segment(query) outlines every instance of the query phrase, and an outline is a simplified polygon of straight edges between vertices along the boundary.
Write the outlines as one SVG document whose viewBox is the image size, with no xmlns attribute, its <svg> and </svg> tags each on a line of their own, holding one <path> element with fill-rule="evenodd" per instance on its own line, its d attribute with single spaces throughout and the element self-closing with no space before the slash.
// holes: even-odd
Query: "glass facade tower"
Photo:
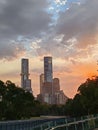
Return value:
<svg viewBox="0 0 98 130">
<path fill-rule="evenodd" d="M 30 92 L 32 91 L 31 88 L 31 80 L 29 78 L 29 63 L 28 59 L 22 59 L 21 62 L 21 87 L 26 90 Z"/>
<path fill-rule="evenodd" d="M 53 78 L 52 65 L 52 57 L 44 57 L 44 81 L 47 82 L 52 82 Z"/>
</svg>

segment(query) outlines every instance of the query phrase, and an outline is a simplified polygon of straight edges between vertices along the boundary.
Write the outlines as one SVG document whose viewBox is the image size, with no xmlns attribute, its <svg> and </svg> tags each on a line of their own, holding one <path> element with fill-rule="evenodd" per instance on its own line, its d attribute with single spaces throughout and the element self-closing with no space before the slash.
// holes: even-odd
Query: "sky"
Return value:
<svg viewBox="0 0 98 130">
<path fill-rule="evenodd" d="M 43 71 L 43 56 L 53 56 L 53 73 L 54 77 L 60 78 L 60 84 L 61 88 L 68 97 L 74 97 L 80 84 L 84 82 L 88 78 L 98 74 L 97 69 L 98 51 L 98 14 L 97 16 L 98 8 L 98 0 L 0 0 L 0 80 L 7 81 L 5 80 L 10 80 L 16 84 L 16 85 L 20 86 L 21 58 L 28 58 L 30 65 L 30 78 L 32 81 L 32 86 L 33 92 L 35 96 L 39 93 L 40 88 L 39 87 L 39 76 Z"/>
</svg>

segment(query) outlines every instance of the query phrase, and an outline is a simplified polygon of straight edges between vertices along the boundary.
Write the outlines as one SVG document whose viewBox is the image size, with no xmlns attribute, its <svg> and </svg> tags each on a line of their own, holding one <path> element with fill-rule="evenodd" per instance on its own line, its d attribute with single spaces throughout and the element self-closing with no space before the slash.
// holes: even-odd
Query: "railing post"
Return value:
<svg viewBox="0 0 98 130">
<path fill-rule="evenodd" d="M 89 119 L 88 122 L 88 128 L 90 129 Z"/>
<path fill-rule="evenodd" d="M 82 123 L 81 121 L 82 125 L 82 130 L 84 130 L 84 124 L 82 120 L 83 120 L 82 116 L 81 119 Z"/>
<path fill-rule="evenodd" d="M 68 128 L 67 124 L 67 122 L 68 124 L 67 119 L 65 119 L 66 125 L 66 130 L 68 130 Z"/>
<path fill-rule="evenodd" d="M 43 130 L 43 126 L 42 125 L 40 126 L 41 130 Z"/>
<path fill-rule="evenodd" d="M 76 124 L 74 124 L 75 126 L 75 130 L 77 130 L 77 128 Z M 76 121 L 75 117 L 74 119 L 74 123 Z"/>
<path fill-rule="evenodd" d="M 95 129 L 95 120 L 93 114 L 92 116 L 93 120 L 93 125 Z"/>
<path fill-rule="evenodd" d="M 56 120 L 54 123 L 55 127 L 56 125 Z"/>
<path fill-rule="evenodd" d="M 48 122 L 48 127 L 50 128 L 51 125 L 49 124 L 52 122 Z"/>
</svg>

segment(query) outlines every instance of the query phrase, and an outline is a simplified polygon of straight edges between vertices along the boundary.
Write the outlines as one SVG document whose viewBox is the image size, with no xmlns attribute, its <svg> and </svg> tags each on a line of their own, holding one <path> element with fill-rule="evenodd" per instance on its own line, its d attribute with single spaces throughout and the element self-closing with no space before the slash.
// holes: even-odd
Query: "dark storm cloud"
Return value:
<svg viewBox="0 0 98 130">
<path fill-rule="evenodd" d="M 15 35 L 28 35 L 32 34 L 33 35 L 37 34 L 45 29 L 47 29 L 48 25 L 50 21 L 50 17 L 49 16 L 46 12 L 45 10 L 47 6 L 47 2 L 46 4 L 45 0 L 14 0 L 6 0 L 5 3 L 0 2 L 1 3 L 0 22 L 0 32 L 3 36 L 7 36 L 6 37 L 10 35 L 10 36 Z"/>
<path fill-rule="evenodd" d="M 95 38 L 95 37 L 98 32 L 98 14 L 97 16 L 98 8 L 98 0 L 86 0 L 85 3 L 79 5 L 75 4 L 72 4 L 72 5 L 69 10 L 65 11 L 67 12 L 60 13 L 60 16 L 57 23 L 56 27 L 57 29 L 57 33 L 60 34 L 64 34 L 64 37 L 62 41 L 63 44 L 70 44 L 66 42 L 68 40 L 74 37 L 76 38 L 78 42 L 77 46 L 80 47 L 85 47 L 89 45 L 89 44 L 93 44 L 96 43 Z"/>
<path fill-rule="evenodd" d="M 17 40 L 18 36 L 30 36 L 32 37 L 37 36 L 41 33 L 46 30 L 48 30 L 48 26 L 51 20 L 50 16 L 47 12 L 46 10 L 48 6 L 48 2 L 47 4 L 46 0 L 3 0 L 5 1 L 0 0 L 0 40 L 0 58 L 9 57 L 11 56 L 12 57 L 16 55 L 17 51 L 16 52 L 14 48 L 13 50 L 13 45 L 12 45 L 8 43 L 12 40 Z M 20 49 L 19 50 L 18 53 L 24 50 L 24 48 L 18 44 L 16 48 Z"/>
</svg>

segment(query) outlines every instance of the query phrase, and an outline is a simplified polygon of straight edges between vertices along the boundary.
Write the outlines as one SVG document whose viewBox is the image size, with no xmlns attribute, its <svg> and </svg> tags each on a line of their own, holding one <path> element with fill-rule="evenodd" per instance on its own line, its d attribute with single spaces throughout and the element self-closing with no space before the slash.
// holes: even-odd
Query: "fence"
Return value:
<svg viewBox="0 0 98 130">
<path fill-rule="evenodd" d="M 98 127 L 98 115 L 89 115 L 91 116 L 86 116 L 78 118 L 68 118 L 62 117 L 64 118 L 60 117 L 56 118 L 42 119 L 38 119 L 26 120 L 10 121 L 6 121 L 0 122 L 0 130 L 92 130 L 97 127 Z"/>
</svg>

